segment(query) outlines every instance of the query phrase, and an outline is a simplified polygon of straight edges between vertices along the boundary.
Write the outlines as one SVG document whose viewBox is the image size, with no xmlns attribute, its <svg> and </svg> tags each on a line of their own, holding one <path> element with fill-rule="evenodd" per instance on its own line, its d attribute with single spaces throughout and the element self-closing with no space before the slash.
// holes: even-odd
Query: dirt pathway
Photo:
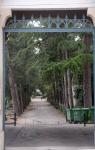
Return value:
<svg viewBox="0 0 95 150">
<path fill-rule="evenodd" d="M 93 127 L 92 125 L 88 125 L 85 127 L 82 126 L 84 125 L 70 124 L 66 123 L 65 117 L 64 117 L 63 113 L 56 109 L 52 106 L 45 100 L 43 98 L 42 102 L 41 99 L 37 98 L 35 99 L 32 100 L 32 101 L 25 112 L 24 112 L 18 120 L 18 123 L 16 127 L 8 126 L 6 128 L 6 147 L 12 147 L 8 149 L 8 150 L 12 148 L 13 147 L 15 147 L 15 150 L 30 150 L 55 150 L 77 150 L 77 148 L 81 147 L 86 148 L 84 147 L 89 147 L 93 146 Z M 20 148 L 23 147 L 22 149 Z"/>
<path fill-rule="evenodd" d="M 49 126 L 54 125 L 62 125 L 67 122 L 66 121 L 64 114 L 58 110 L 57 110 L 52 106 L 44 99 L 41 100 L 40 98 L 34 98 L 36 99 L 32 99 L 32 101 L 26 110 L 21 116 L 18 120 L 18 124 L 30 126 L 31 125 L 35 125 L 33 126 L 37 125 L 39 126 L 44 125 L 48 125 L 46 126 L 51 125 Z"/>
</svg>

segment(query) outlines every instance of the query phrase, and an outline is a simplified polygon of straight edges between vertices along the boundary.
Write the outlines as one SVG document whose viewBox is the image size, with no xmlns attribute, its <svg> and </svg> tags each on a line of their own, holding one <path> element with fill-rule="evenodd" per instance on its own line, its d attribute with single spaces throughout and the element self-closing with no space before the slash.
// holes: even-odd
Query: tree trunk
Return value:
<svg viewBox="0 0 95 150">
<path fill-rule="evenodd" d="M 64 104 L 64 99 L 65 101 L 64 96 L 64 80 L 62 76 L 61 78 L 61 82 L 60 80 L 61 84 L 60 82 L 61 86 L 61 103 Z"/>
<path fill-rule="evenodd" d="M 18 116 L 20 114 L 19 109 L 19 107 L 17 99 L 17 95 L 16 91 L 14 78 L 11 66 L 9 64 L 9 81 L 11 94 L 13 103 L 13 108 L 14 112 L 16 112 Z"/>
<path fill-rule="evenodd" d="M 64 74 L 64 88 L 65 94 L 64 92 L 65 98 L 65 105 L 67 109 L 69 107 L 68 94 L 68 88 L 67 75 L 67 70 Z"/>
<path fill-rule="evenodd" d="M 73 99 L 72 86 L 72 82 L 71 73 L 69 69 L 67 70 L 67 74 L 68 88 L 68 99 L 70 108 L 74 107 L 73 106 Z"/>
<path fill-rule="evenodd" d="M 18 106 L 19 112 L 20 115 L 22 113 L 21 108 L 20 98 L 19 97 L 17 84 L 15 82 L 15 85 L 13 86 L 15 86 L 16 98 Z"/>
<path fill-rule="evenodd" d="M 24 109 L 23 101 L 22 92 L 22 87 L 20 83 L 20 91 L 19 89 L 21 103 L 21 110 L 23 113 Z"/>
<path fill-rule="evenodd" d="M 84 67 L 83 74 L 83 91 L 84 103 L 84 107 L 88 107 L 92 106 L 92 100 L 91 85 L 91 65 L 88 61 L 88 59 L 87 61 L 85 57 Z M 85 34 L 84 39 L 85 46 L 85 50 L 84 53 L 87 54 L 90 52 L 91 38 L 90 40 L 91 36 L 89 34 Z"/>
<path fill-rule="evenodd" d="M 64 81 L 65 91 L 65 95 L 66 107 L 70 107 L 70 109 L 73 105 L 73 99 L 72 88 L 72 84 L 71 73 L 69 69 L 65 72 L 64 77 Z M 64 57 L 66 61 L 70 56 L 68 55 L 70 55 L 69 52 L 65 51 Z"/>
</svg>

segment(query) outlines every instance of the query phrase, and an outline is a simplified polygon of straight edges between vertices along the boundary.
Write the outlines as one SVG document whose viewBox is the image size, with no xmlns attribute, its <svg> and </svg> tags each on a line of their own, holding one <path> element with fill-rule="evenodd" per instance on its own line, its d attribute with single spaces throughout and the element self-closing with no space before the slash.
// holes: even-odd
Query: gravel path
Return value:
<svg viewBox="0 0 95 150">
<path fill-rule="evenodd" d="M 35 99 L 32 100 L 32 101 L 25 112 L 22 114 L 20 118 L 18 118 L 18 122 L 16 127 L 11 126 L 7 126 L 6 129 L 6 144 L 7 150 L 54 150 L 75 150 L 80 149 L 80 147 L 86 148 L 87 147 L 92 147 L 93 145 L 93 125 L 87 125 L 85 128 L 83 125 L 75 124 L 70 124 L 66 123 L 65 117 L 64 117 L 63 113 L 56 109 L 52 106 L 45 100 L 43 98 L 42 102 L 41 99 L 37 98 Z"/>
</svg>

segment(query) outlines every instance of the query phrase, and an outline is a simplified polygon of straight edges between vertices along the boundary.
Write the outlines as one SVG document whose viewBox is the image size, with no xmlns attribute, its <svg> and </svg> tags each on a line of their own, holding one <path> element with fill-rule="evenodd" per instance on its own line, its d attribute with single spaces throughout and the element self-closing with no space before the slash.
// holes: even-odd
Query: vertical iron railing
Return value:
<svg viewBox="0 0 95 150">
<path fill-rule="evenodd" d="M 93 75 L 94 81 L 93 86 L 94 84 L 93 88 L 94 86 L 94 146 L 95 144 L 95 29 L 94 27 L 93 34 Z"/>
<path fill-rule="evenodd" d="M 65 17 L 65 19 L 59 18 L 59 16 L 56 17 L 58 18 L 51 18 L 50 16 L 46 16 L 48 17 L 44 19 L 40 16 L 40 20 L 38 17 L 38 21 L 42 22 L 42 21 L 48 24 L 47 25 L 46 27 L 40 26 L 42 27 L 35 27 L 35 25 L 33 24 L 33 17 L 31 17 L 32 19 L 30 21 L 34 26 L 33 27 L 25 26 L 23 25 L 26 25 L 29 20 L 25 20 L 27 19 L 23 17 L 23 19 L 19 20 L 18 21 L 14 15 L 14 17 L 11 21 L 11 23 L 5 26 L 4 33 L 4 40 L 3 38 L 4 44 L 4 50 L 3 55 L 4 55 L 3 59 L 4 59 L 3 63 L 4 64 L 3 68 L 4 66 L 3 72 L 4 70 L 4 75 L 3 80 L 4 80 L 3 84 L 4 92 L 3 97 L 4 95 L 3 99 L 5 99 L 5 79 L 4 81 L 5 77 L 5 60 L 4 56 L 5 57 L 6 53 L 5 55 L 5 33 L 12 32 L 89 32 L 93 33 L 93 71 L 94 85 L 93 83 L 94 91 L 94 146 L 95 144 L 95 28 L 89 20 L 83 16 L 83 18 L 81 19 L 77 19 L 76 16 L 72 19 L 68 19 L 68 17 Z M 16 125 L 16 114 L 14 114 L 15 121 L 14 125 Z M 57 26 L 53 28 L 52 26 L 53 23 Z M 65 26 L 62 28 L 61 29 L 61 24 Z M 20 22 L 21 24 L 21 26 L 17 26 Z M 5 111 L 4 112 L 4 119 L 5 117 Z M 37 22 L 37 20 L 34 19 L 35 22 Z M 6 110 L 4 108 L 2 109 Z"/>
</svg>

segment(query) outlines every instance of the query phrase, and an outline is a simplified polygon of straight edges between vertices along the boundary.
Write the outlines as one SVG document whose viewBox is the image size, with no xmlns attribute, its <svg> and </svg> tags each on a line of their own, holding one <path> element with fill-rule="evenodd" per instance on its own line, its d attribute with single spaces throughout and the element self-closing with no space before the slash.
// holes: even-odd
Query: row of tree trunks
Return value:
<svg viewBox="0 0 95 150">
<path fill-rule="evenodd" d="M 10 89 L 12 100 L 14 113 L 15 111 L 18 116 L 22 113 L 23 113 L 24 110 L 28 105 L 30 101 L 29 97 L 27 96 L 26 95 L 25 91 L 23 91 L 23 89 L 21 85 L 21 83 L 18 87 L 15 81 L 14 72 L 12 67 L 10 63 L 9 68 L 9 74 L 8 72 L 9 80 Z"/>
<path fill-rule="evenodd" d="M 74 101 L 73 85 L 73 81 L 71 72 L 69 69 L 65 71 L 63 79 L 60 77 L 60 79 L 58 79 L 59 77 L 55 78 L 56 84 L 56 86 L 54 88 L 54 96 L 55 102 L 57 97 L 57 102 L 62 104 L 67 108 L 71 108 L 73 107 L 75 102 Z M 88 60 L 85 57 L 84 61 L 83 74 L 83 95 L 84 107 L 88 107 L 92 106 L 92 100 L 91 83 L 91 66 Z M 84 35 L 84 41 L 85 47 L 84 52 L 85 54 L 89 54 L 90 52 L 91 41 L 91 37 L 88 33 Z M 65 51 L 64 54 L 60 53 L 60 59 L 67 60 L 70 56 L 69 52 L 67 51 Z"/>
<path fill-rule="evenodd" d="M 23 113 L 24 110 L 28 105 L 30 101 L 30 97 L 29 96 L 31 95 L 27 96 L 26 96 L 27 94 L 24 89 L 24 88 L 20 83 L 19 85 L 16 81 L 15 73 L 13 72 L 15 72 L 13 66 L 13 64 L 11 62 L 11 57 L 12 55 L 10 50 L 8 53 L 9 66 L 8 64 L 8 76 L 9 80 L 10 92 L 12 100 L 13 106 L 13 110 L 17 115 L 18 116 L 22 113 Z"/>
<path fill-rule="evenodd" d="M 55 80 L 54 78 L 55 82 L 55 85 L 53 85 L 54 97 L 54 99 L 55 103 L 59 104 L 63 104 L 66 108 L 70 107 L 69 108 L 73 107 L 73 99 L 72 84 L 72 79 L 71 72 L 69 69 L 65 71 L 64 76 L 63 76 L 59 73 L 58 72 L 55 76 Z M 60 58 L 58 59 L 67 60 L 68 58 L 68 53 L 69 52 L 65 51 L 65 54 L 63 50 L 63 54 L 60 50 L 60 55 L 59 53 Z"/>
<path fill-rule="evenodd" d="M 72 85 L 72 80 L 71 73 L 70 69 L 69 69 L 65 71 L 64 76 L 64 86 L 65 92 L 64 90 L 65 94 L 65 102 L 66 108 L 70 107 L 71 109 L 73 106 L 73 98 Z M 66 61 L 70 56 L 70 55 L 68 51 L 65 51 L 64 58 Z"/>
</svg>

